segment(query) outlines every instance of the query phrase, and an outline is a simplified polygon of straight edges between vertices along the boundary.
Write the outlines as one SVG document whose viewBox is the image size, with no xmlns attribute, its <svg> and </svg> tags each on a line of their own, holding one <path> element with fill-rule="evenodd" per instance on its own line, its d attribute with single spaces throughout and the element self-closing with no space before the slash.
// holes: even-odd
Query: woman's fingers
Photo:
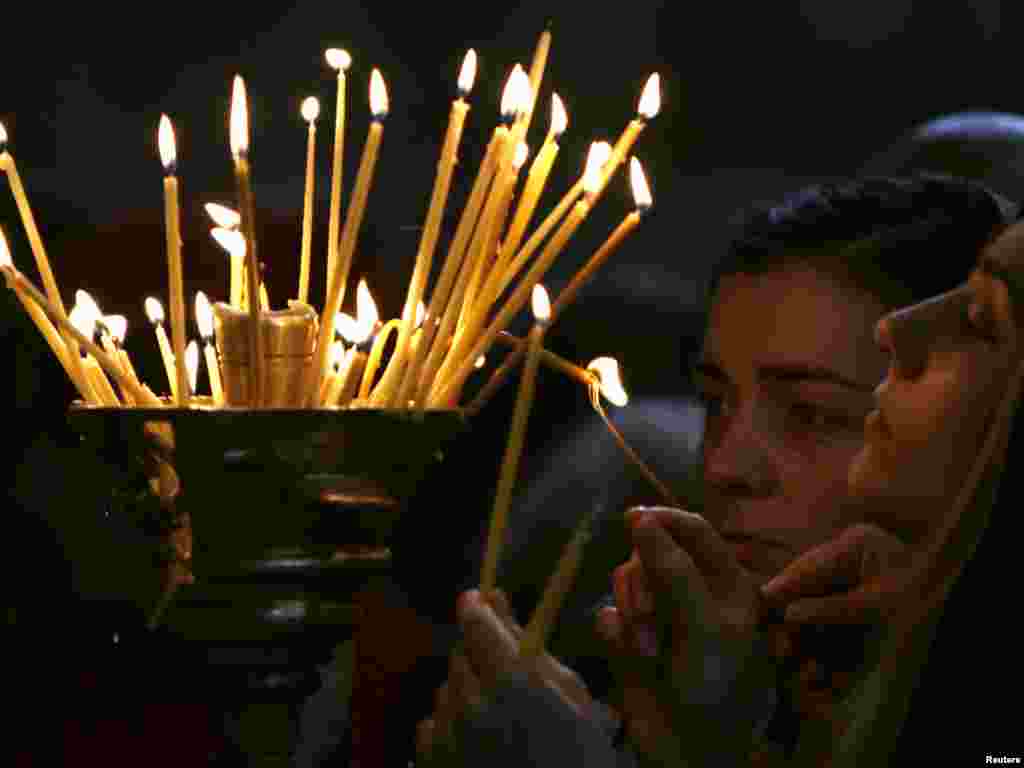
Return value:
<svg viewBox="0 0 1024 768">
<path fill-rule="evenodd" d="M 462 594 L 457 604 L 457 618 L 462 630 L 464 653 L 471 670 L 483 688 L 490 689 L 501 678 L 514 670 L 518 663 L 518 642 L 492 607 L 485 602 L 478 591 L 471 590 Z"/>
<path fill-rule="evenodd" d="M 845 530 L 836 538 L 806 552 L 791 563 L 780 573 L 762 587 L 762 594 L 773 601 L 788 602 L 801 598 L 816 597 L 858 585 L 862 576 L 862 563 L 870 546 L 881 537 L 892 537 L 871 526 L 859 525 Z M 887 542 L 886 546 L 893 546 Z"/>
</svg>

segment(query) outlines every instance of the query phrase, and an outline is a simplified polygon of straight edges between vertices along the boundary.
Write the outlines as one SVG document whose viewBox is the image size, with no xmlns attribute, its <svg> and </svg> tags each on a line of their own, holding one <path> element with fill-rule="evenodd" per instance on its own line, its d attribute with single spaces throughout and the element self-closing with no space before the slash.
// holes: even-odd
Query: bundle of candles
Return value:
<svg viewBox="0 0 1024 768">
<path fill-rule="evenodd" d="M 170 335 L 165 331 L 163 306 L 154 297 L 145 300 L 165 368 L 170 397 L 161 397 L 138 377 L 122 343 L 126 329 L 123 317 L 104 315 L 91 296 L 79 290 L 73 310 L 67 311 L 12 155 L 7 150 L 7 133 L 0 124 L 0 169 L 8 179 L 44 287 L 41 291 L 15 266 L 0 230 L 0 269 L 87 405 L 116 408 L 303 407 L 311 408 L 458 409 L 467 379 L 484 361 L 498 341 L 511 350 L 465 411 L 477 412 L 521 359 L 526 359 L 496 500 L 482 586 L 493 585 L 498 549 L 540 362 L 572 376 L 586 385 L 600 414 L 600 395 L 621 406 L 626 400 L 614 359 L 600 357 L 584 369 L 543 349 L 544 331 L 635 228 L 652 201 L 640 162 L 629 152 L 660 105 L 658 75 L 651 75 L 642 91 L 636 113 L 615 143 L 593 142 L 580 175 L 540 224 L 528 233 L 568 123 L 559 95 L 552 94 L 549 128 L 518 192 L 520 172 L 528 161 L 527 137 L 552 38 L 546 30 L 539 39 L 529 71 L 516 64 L 504 86 L 499 124 L 493 130 L 428 300 L 427 279 L 433 267 L 476 70 L 476 55 L 471 49 L 464 58 L 401 316 L 381 324 L 364 280 L 358 285 L 356 318 L 340 312 L 383 138 L 389 99 L 381 72 L 372 70 L 369 89 L 372 118 L 343 224 L 341 202 L 348 53 L 330 48 L 325 58 L 337 77 L 326 261 L 326 294 L 319 314 L 309 303 L 317 100 L 311 97 L 301 104 L 308 134 L 297 294 L 286 309 L 273 310 L 261 277 L 256 238 L 246 90 L 241 77 L 234 79 L 229 130 L 237 193 L 237 210 L 211 204 L 206 207 L 216 225 L 211 234 L 229 252 L 231 267 L 226 300 L 213 303 L 200 291 L 194 305 L 212 396 L 195 396 L 200 346 L 187 340 L 175 138 L 170 118 L 161 116 L 157 141 L 163 168 Z M 551 304 L 540 282 L 628 159 L 635 206 Z M 506 330 L 533 295 L 536 323 L 527 340 L 510 335 Z"/>
</svg>

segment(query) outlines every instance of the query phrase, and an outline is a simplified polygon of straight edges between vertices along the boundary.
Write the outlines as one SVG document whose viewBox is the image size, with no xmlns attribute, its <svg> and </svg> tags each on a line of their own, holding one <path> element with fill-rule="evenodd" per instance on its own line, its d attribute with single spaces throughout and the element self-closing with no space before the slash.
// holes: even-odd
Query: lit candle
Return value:
<svg viewBox="0 0 1024 768">
<path fill-rule="evenodd" d="M 160 156 L 165 170 L 164 182 L 165 224 L 167 247 L 168 281 L 172 348 L 176 361 L 183 361 L 185 345 L 185 320 L 178 194 L 178 185 L 175 173 L 176 165 L 176 149 L 173 129 L 167 116 L 162 114 L 159 125 L 158 138 Z M 187 374 L 182 366 L 176 366 L 176 402 L 179 407 L 187 403 Z"/>
<path fill-rule="evenodd" d="M 6 175 L 41 278 L 48 299 L 66 321 L 67 316 L 65 307 L 43 243 L 40 235 L 14 159 L 7 149 L 8 136 L 4 125 L 0 122 L 0 170 Z M 72 348 L 66 333 L 61 334 L 69 348 L 68 361 L 80 386 L 89 386 L 77 351 Z"/>
<path fill-rule="evenodd" d="M 383 128 L 383 123 L 388 111 L 388 99 L 385 84 L 379 71 L 374 69 L 371 76 L 370 97 L 372 117 L 351 201 L 348 208 L 335 268 L 329 279 L 330 288 L 320 324 L 316 361 L 313 371 L 313 382 L 307 391 L 312 398 L 320 389 L 320 382 L 327 372 L 329 348 L 332 330 L 331 320 L 338 312 L 344 297 L 345 287 L 358 232 L 360 228 L 379 151 Z"/>
<path fill-rule="evenodd" d="M 121 406 L 117 396 L 96 360 L 87 353 L 83 353 L 82 360 L 82 366 L 102 406 L 115 407 Z M 75 329 L 86 338 L 92 339 L 95 333 L 96 316 L 86 305 L 75 303 L 69 315 L 69 321 Z"/>
<path fill-rule="evenodd" d="M 349 405 L 357 393 L 367 358 L 366 353 L 359 350 L 357 346 L 353 346 L 349 350 L 344 359 L 341 366 L 338 392 L 334 399 L 332 404 L 343 407 Z"/>
<path fill-rule="evenodd" d="M 351 56 L 343 49 L 328 49 L 325 54 L 328 65 L 337 72 L 337 86 L 334 139 L 333 145 L 331 189 L 328 230 L 328 253 L 326 271 L 328 286 L 336 267 L 340 213 L 345 117 L 345 105 L 346 71 L 351 64 Z"/>
<path fill-rule="evenodd" d="M 458 79 L 458 94 L 452 104 L 447 130 L 442 148 L 430 204 L 403 310 L 401 327 L 395 349 L 380 387 L 381 396 L 380 404 L 393 407 L 401 395 L 402 383 L 400 379 L 409 359 L 414 318 L 413 313 L 421 299 L 430 270 L 451 181 L 466 115 L 469 108 L 466 99 L 475 79 L 476 69 L 476 53 L 471 48 L 465 55 Z"/>
<path fill-rule="evenodd" d="M 336 340 L 331 344 L 330 360 L 331 372 L 325 380 L 323 394 L 320 399 L 321 404 L 325 406 L 334 405 L 340 392 L 342 382 L 341 375 L 341 365 L 345 361 L 346 351 L 343 342 Z"/>
<path fill-rule="evenodd" d="M 178 401 L 177 394 L 177 379 L 174 355 L 163 325 L 164 317 L 164 311 L 160 302 L 155 297 L 147 297 L 144 303 L 146 315 L 153 325 L 173 400 Z"/>
<path fill-rule="evenodd" d="M 93 338 L 99 337 L 101 346 L 109 356 L 117 362 L 123 373 L 128 375 L 114 342 L 113 335 L 106 323 L 99 306 L 90 294 L 80 288 L 75 294 L 76 300 L 76 306 L 80 306 L 84 312 L 84 316 L 89 318 Z M 130 406 L 132 403 L 131 395 L 119 385 L 121 395 Z M 94 378 L 98 374 L 102 376 L 102 369 L 94 362 L 95 371 L 89 374 Z M 109 380 L 105 383 L 109 388 Z"/>
<path fill-rule="evenodd" d="M 630 151 L 633 145 L 650 120 L 658 114 L 661 105 L 660 92 L 660 76 L 655 72 L 648 79 L 642 91 L 637 110 L 637 116 L 626 127 L 615 145 L 610 159 L 603 172 L 601 182 L 595 194 L 599 196 L 610 179 Z"/>
<path fill-rule="evenodd" d="M 229 230 L 236 230 L 240 224 L 240 215 L 236 210 L 217 203 L 205 203 L 204 208 L 211 219 L 217 227 Z"/>
<path fill-rule="evenodd" d="M 249 124 L 246 91 L 243 79 L 238 75 L 234 77 L 230 121 L 230 141 L 235 170 L 241 218 L 240 227 L 246 242 L 247 285 L 249 300 L 249 324 L 248 389 L 251 408 L 259 408 L 262 403 L 262 379 L 263 363 L 262 332 L 260 320 L 259 291 L 260 274 L 255 235 L 255 207 L 251 185 L 251 172 L 248 160 L 249 142 Z"/>
<path fill-rule="evenodd" d="M 552 323 L 556 320 L 564 310 L 576 297 L 579 291 L 618 248 L 627 235 L 635 229 L 652 205 L 652 196 L 641 166 L 637 158 L 632 158 L 630 164 L 631 185 L 636 208 L 625 218 L 587 262 L 574 276 L 570 282 L 559 294 L 552 308 Z M 486 404 L 522 358 L 523 351 L 520 347 L 508 355 L 500 367 L 494 371 L 486 384 L 467 407 L 468 414 L 477 413 Z"/>
<path fill-rule="evenodd" d="M 303 118 L 308 122 L 308 133 L 305 178 L 303 222 L 300 261 L 300 272 L 298 294 L 298 301 L 308 304 L 308 294 L 310 267 L 310 255 L 313 215 L 313 202 L 315 182 L 315 163 L 316 121 L 320 111 L 319 101 L 314 97 L 309 97 L 303 101 L 301 109 Z"/>
<path fill-rule="evenodd" d="M 336 387 L 329 390 L 326 405 L 335 405 L 346 406 L 358 393 L 367 361 L 367 354 L 364 350 L 372 337 L 378 321 L 375 308 L 367 291 L 357 291 L 357 296 L 365 296 L 364 303 L 358 307 L 359 320 L 355 319 L 344 313 L 339 313 L 336 317 L 335 327 L 338 334 L 352 345 L 339 366 L 339 375 Z M 360 288 L 364 287 L 364 282 L 360 281 Z"/>
<path fill-rule="evenodd" d="M 199 358 L 199 350 L 198 345 L 194 339 L 189 341 L 185 351 L 185 366 L 187 373 L 187 382 L 189 387 L 190 395 L 195 396 L 198 378 Z"/>
<path fill-rule="evenodd" d="M 161 407 L 162 403 L 143 387 L 139 387 L 124 375 L 117 361 L 113 359 L 90 338 L 81 333 L 70 321 L 65 313 L 53 303 L 21 273 L 14 268 L 13 264 L 0 262 L 0 268 L 3 272 L 8 285 L 12 289 L 23 294 L 45 312 L 61 333 L 86 350 L 101 366 L 106 373 L 117 381 L 130 389 L 133 397 L 147 406 Z M 76 348 L 73 354 L 79 354 Z"/>
<path fill-rule="evenodd" d="M 234 230 L 221 227 L 211 229 L 211 236 L 229 253 L 230 267 L 230 304 L 237 309 L 245 309 L 246 305 L 244 293 L 244 267 L 246 252 L 246 241 L 242 234 Z"/>
<path fill-rule="evenodd" d="M 103 323 L 107 328 L 114 347 L 116 359 L 120 362 L 122 371 L 136 384 L 140 385 L 138 377 L 127 351 L 123 346 L 127 330 L 127 319 L 122 315 L 108 315 L 103 317 Z M 135 398 L 130 391 L 122 387 L 122 391 L 126 400 L 132 405 L 136 404 Z"/>
<path fill-rule="evenodd" d="M 34 302 L 18 289 L 16 283 L 8 279 L 8 287 L 13 291 L 31 319 L 43 336 L 49 347 L 83 399 L 87 403 L 93 402 L 94 398 L 91 388 L 84 379 L 80 379 L 76 368 L 72 366 L 69 360 L 68 348 L 55 327 L 46 315 Z M 8 245 L 2 229 L 0 227 L 0 267 L 6 267 L 12 265 L 11 258 Z M 4 270 L 5 277 L 9 274 Z"/>
<path fill-rule="evenodd" d="M 501 267 L 493 273 L 492 278 L 500 282 L 496 292 L 499 296 L 511 281 L 522 264 L 516 263 L 513 270 L 514 257 L 527 227 L 534 213 L 560 148 L 557 141 L 567 128 L 568 120 L 564 105 L 556 92 L 552 96 L 551 124 L 545 142 L 530 168 L 529 174 L 507 234 L 503 242 L 499 263 Z"/>
<path fill-rule="evenodd" d="M 212 308 L 208 299 L 204 292 L 200 291 L 196 294 L 195 309 L 197 324 L 202 339 L 204 343 L 204 354 L 214 405 L 218 407 L 224 405 L 224 396 L 219 364 L 213 338 L 213 315 Z"/>
<path fill-rule="evenodd" d="M 596 142 L 589 151 L 583 179 L 584 198 L 578 201 L 532 266 L 484 332 L 469 349 L 448 377 L 439 376 L 430 397 L 430 403 L 435 407 L 449 407 L 457 400 L 463 384 L 470 373 L 478 356 L 486 353 L 499 332 L 505 329 L 517 313 L 523 308 L 534 286 L 538 284 L 553 262 L 591 210 L 594 192 L 600 180 L 602 154 Z"/>
<path fill-rule="evenodd" d="M 628 403 L 628 396 L 621 382 L 618 363 L 613 357 L 599 357 L 589 363 L 587 369 L 594 374 L 594 381 L 590 390 L 590 397 L 592 406 L 602 419 L 610 433 L 627 457 L 658 492 L 666 504 L 679 509 L 683 506 L 668 487 L 661 481 L 625 440 L 623 436 L 607 415 L 601 405 L 600 396 L 604 395 L 612 404 L 622 407 Z"/>
<path fill-rule="evenodd" d="M 536 378 L 544 336 L 550 314 L 548 298 L 543 286 L 536 284 L 532 293 L 532 300 L 535 322 L 529 336 L 527 356 L 513 413 L 511 426 L 497 486 L 481 573 L 480 590 L 485 595 L 495 587 L 498 566 L 512 492 L 525 439 L 529 416 L 534 397 Z"/>
</svg>

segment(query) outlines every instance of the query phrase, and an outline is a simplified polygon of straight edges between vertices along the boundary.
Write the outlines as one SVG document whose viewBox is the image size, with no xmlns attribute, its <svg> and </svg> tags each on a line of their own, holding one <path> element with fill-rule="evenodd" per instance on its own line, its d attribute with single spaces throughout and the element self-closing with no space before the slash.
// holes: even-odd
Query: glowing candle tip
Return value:
<svg viewBox="0 0 1024 768">
<path fill-rule="evenodd" d="M 196 389 L 198 376 L 199 358 L 199 350 L 196 342 L 193 338 L 188 344 L 185 350 L 185 362 L 190 390 L 194 395 Z"/>
<path fill-rule="evenodd" d="M 548 293 L 544 287 L 539 283 L 533 287 L 531 298 L 532 309 L 536 322 L 545 323 L 550 319 L 550 301 Z"/>
<path fill-rule="evenodd" d="M 147 297 L 144 303 L 146 315 L 151 323 L 155 325 L 164 322 L 164 310 L 162 304 L 155 297 Z"/>
<path fill-rule="evenodd" d="M 370 90 L 370 99 L 371 113 L 374 120 L 381 120 L 386 117 L 389 110 L 389 103 L 387 91 L 383 78 L 379 70 L 375 68 L 371 73 Z"/>
<path fill-rule="evenodd" d="M 652 206 L 653 200 L 652 195 L 648 181 L 640 163 L 636 157 L 630 158 L 630 175 L 632 192 L 637 210 L 641 213 L 646 212 Z"/>
<path fill-rule="evenodd" d="M 213 335 L 213 314 L 211 305 L 207 296 L 203 291 L 198 291 L 196 295 L 195 306 L 196 320 L 200 335 L 208 343 Z"/>
<path fill-rule="evenodd" d="M 244 236 L 238 231 L 221 227 L 216 227 L 211 230 L 211 236 L 226 250 L 233 256 L 239 258 L 243 258 L 246 254 L 246 242 Z"/>
<path fill-rule="evenodd" d="M 0 267 L 13 267 L 13 264 L 8 244 L 2 228 L 0 228 Z"/>
<path fill-rule="evenodd" d="M 310 123 L 314 122 L 319 117 L 320 111 L 320 107 L 319 100 L 315 97 L 310 96 L 303 100 L 301 107 L 301 112 L 303 119 Z"/>
<path fill-rule="evenodd" d="M 230 117 L 230 140 L 232 156 L 236 159 L 247 154 L 249 149 L 249 124 L 246 89 L 244 81 L 240 75 L 235 75 L 233 83 Z"/>
<path fill-rule="evenodd" d="M 501 100 L 501 116 L 504 121 L 511 122 L 527 111 L 532 103 L 532 90 L 530 86 L 529 77 L 521 65 L 517 63 L 513 69 L 506 83 Z"/>
<path fill-rule="evenodd" d="M 563 102 L 557 93 L 552 93 L 552 106 L 550 132 L 557 138 L 564 133 L 568 126 L 568 116 Z"/>
<path fill-rule="evenodd" d="M 516 148 L 513 163 L 514 169 L 519 170 L 524 165 L 529 155 L 529 146 L 524 142 L 520 142 Z"/>
<path fill-rule="evenodd" d="M 4 124 L 0 121 L 0 154 L 6 151 L 6 146 L 8 139 L 8 135 Z"/>
<path fill-rule="evenodd" d="M 466 97 L 472 89 L 475 79 L 477 68 L 477 55 L 474 49 L 469 49 L 466 54 L 463 61 L 458 78 L 458 92 L 460 97 Z"/>
<path fill-rule="evenodd" d="M 105 325 L 115 343 L 120 344 L 123 342 L 127 331 L 127 321 L 124 315 L 107 315 L 102 318 L 103 325 Z"/>
<path fill-rule="evenodd" d="M 609 402 L 619 407 L 623 407 L 628 404 L 629 399 L 628 394 L 623 386 L 618 361 L 611 357 L 599 357 L 589 363 L 587 369 L 597 377 L 601 393 Z"/>
<path fill-rule="evenodd" d="M 352 60 L 350 54 L 343 49 L 333 48 L 325 50 L 325 57 L 328 64 L 331 68 L 336 70 L 341 73 L 347 70 L 351 65 Z"/>
<path fill-rule="evenodd" d="M 661 103 L 660 88 L 660 77 L 658 73 L 653 73 L 649 78 L 642 92 L 639 102 L 637 110 L 638 115 L 644 119 L 649 120 L 656 116 L 660 110 Z"/>
<path fill-rule="evenodd" d="M 602 170 L 612 154 L 612 147 L 608 142 L 596 141 L 592 143 L 587 157 L 583 179 L 583 187 L 585 194 L 590 195 L 595 194 L 601 183 Z"/>
<path fill-rule="evenodd" d="M 164 169 L 170 175 L 175 174 L 177 158 L 175 138 L 173 128 L 169 118 L 166 114 L 162 114 L 159 122 L 158 135 L 158 142 L 159 152 Z"/>
</svg>

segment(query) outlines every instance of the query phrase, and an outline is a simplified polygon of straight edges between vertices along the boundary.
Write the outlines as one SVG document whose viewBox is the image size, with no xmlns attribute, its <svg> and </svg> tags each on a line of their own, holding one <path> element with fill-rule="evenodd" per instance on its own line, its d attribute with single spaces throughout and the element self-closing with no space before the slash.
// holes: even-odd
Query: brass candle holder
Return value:
<svg viewBox="0 0 1024 768">
<path fill-rule="evenodd" d="M 262 403 L 250 403 L 249 390 L 249 313 L 222 302 L 213 305 L 215 333 L 220 356 L 225 405 L 237 407 L 295 408 L 304 406 L 306 383 L 311 375 L 318 323 L 315 311 L 307 305 L 295 303 L 289 309 L 261 312 L 260 319 L 264 352 L 263 358 Z"/>
</svg>

